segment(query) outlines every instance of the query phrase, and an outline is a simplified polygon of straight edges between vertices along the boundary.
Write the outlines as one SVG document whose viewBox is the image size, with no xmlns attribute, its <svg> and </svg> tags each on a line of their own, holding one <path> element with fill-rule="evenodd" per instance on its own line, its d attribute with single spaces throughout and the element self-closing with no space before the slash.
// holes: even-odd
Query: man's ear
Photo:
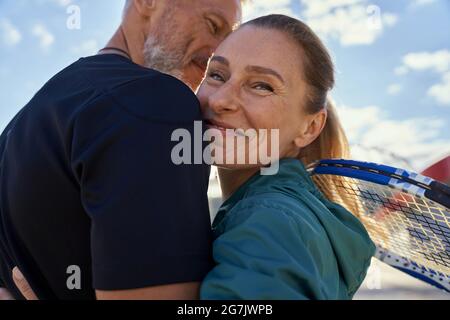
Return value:
<svg viewBox="0 0 450 320">
<path fill-rule="evenodd" d="M 327 118 L 327 111 L 328 110 L 324 109 L 313 115 L 309 116 L 306 125 L 301 129 L 300 133 L 294 141 L 295 145 L 299 148 L 304 148 L 314 142 L 317 138 L 322 132 L 326 124 Z"/>
<path fill-rule="evenodd" d="M 145 17 L 150 17 L 155 9 L 157 0 L 133 0 L 133 3 L 135 7 L 139 14 Z"/>
</svg>

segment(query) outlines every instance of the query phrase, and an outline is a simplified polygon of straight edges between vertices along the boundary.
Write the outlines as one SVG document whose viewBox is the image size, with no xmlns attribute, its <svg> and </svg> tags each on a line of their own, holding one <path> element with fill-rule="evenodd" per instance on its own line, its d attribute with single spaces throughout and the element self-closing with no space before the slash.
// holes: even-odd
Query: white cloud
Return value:
<svg viewBox="0 0 450 320">
<path fill-rule="evenodd" d="M 89 56 L 94 54 L 99 51 L 99 48 L 98 41 L 94 39 L 92 39 L 81 43 L 79 46 L 73 47 L 71 48 L 71 52 L 77 55 L 82 56 Z"/>
<path fill-rule="evenodd" d="M 308 17 L 311 17 L 328 14 L 331 11 L 335 9 L 340 7 L 353 5 L 362 3 L 364 0 L 320 0 L 316 1 L 308 0 L 304 0 L 301 2 L 305 5 L 306 9 L 303 14 Z"/>
<path fill-rule="evenodd" d="M 402 91 L 402 85 L 398 84 L 391 84 L 387 89 L 387 93 L 390 95 L 396 95 Z"/>
<path fill-rule="evenodd" d="M 5 19 L 1 19 L 0 22 L 0 37 L 2 41 L 6 46 L 10 46 L 11 47 L 16 45 L 21 42 L 22 36 L 20 32 L 9 20 Z"/>
<path fill-rule="evenodd" d="M 399 76 L 406 75 L 408 72 L 409 74 L 409 69 L 405 66 L 400 66 L 395 68 L 394 73 Z"/>
<path fill-rule="evenodd" d="M 409 70 L 419 71 L 432 70 L 439 73 L 444 72 L 450 69 L 450 51 L 445 49 L 434 52 L 420 52 L 410 53 L 404 56 L 403 61 L 403 66 Z"/>
<path fill-rule="evenodd" d="M 368 45 L 373 43 L 383 32 L 385 28 L 395 25 L 398 19 L 396 15 L 386 12 L 382 12 L 379 7 L 371 5 L 368 0 L 299 0 L 303 5 L 302 16 L 306 19 L 302 19 L 322 37 L 336 39 L 344 46 L 357 45 Z M 255 0 L 244 5 L 244 22 L 259 16 L 276 13 L 284 14 L 298 18 L 297 13 L 292 10 L 293 0 Z"/>
<path fill-rule="evenodd" d="M 52 4 L 57 5 L 62 7 L 66 7 L 67 6 L 73 2 L 72 0 L 35 0 L 35 2 L 39 5 L 45 5 Z"/>
<path fill-rule="evenodd" d="M 345 46 L 358 45 L 369 45 L 375 42 L 382 34 L 385 28 L 391 27 L 397 23 L 398 17 L 394 14 L 387 12 L 383 12 L 380 7 L 372 5 L 366 0 L 300 0 L 305 8 L 303 14 L 306 18 L 306 22 L 317 32 L 322 36 L 340 41 L 341 45 Z"/>
<path fill-rule="evenodd" d="M 43 50 L 48 50 L 51 46 L 54 43 L 55 39 L 52 33 L 51 34 L 45 26 L 45 25 L 39 23 L 34 25 L 31 31 L 33 35 L 37 37 L 39 39 L 40 45 Z"/>
<path fill-rule="evenodd" d="M 72 3 L 72 0 L 52 0 L 55 2 L 59 5 L 64 7 L 67 6 Z"/>
<path fill-rule="evenodd" d="M 291 0 L 255 0 L 253 1 L 249 1 L 244 5 L 243 10 L 243 21 L 247 21 L 253 19 L 257 17 L 266 15 L 271 14 L 283 14 L 291 16 L 296 18 L 296 14 L 292 11 L 291 6 Z"/>
<path fill-rule="evenodd" d="M 442 78 L 440 82 L 430 87 L 427 93 L 429 96 L 436 100 L 436 102 L 442 105 L 450 105 L 450 51 L 445 49 L 432 52 L 416 52 L 410 53 L 404 56 L 402 65 L 396 68 L 394 71 L 397 75 L 404 75 L 412 71 L 422 72 L 427 71 L 431 71 L 439 74 Z"/>
<path fill-rule="evenodd" d="M 411 5 L 411 6 L 416 7 L 418 7 L 432 4 L 436 2 L 436 0 L 414 0 Z"/>
<path fill-rule="evenodd" d="M 398 166 L 405 166 L 405 162 L 399 162 L 399 159 L 404 159 L 411 164 L 412 169 L 419 171 L 439 155 L 446 155 L 450 150 L 450 140 L 441 139 L 442 132 L 450 125 L 441 119 L 433 118 L 407 118 L 400 120 L 395 120 L 391 118 L 386 114 L 377 106 L 369 106 L 361 108 L 354 108 L 346 106 L 339 106 L 338 111 L 345 130 L 352 145 L 357 145 L 352 150 L 353 158 L 365 161 L 373 161 Z"/>
<path fill-rule="evenodd" d="M 439 104 L 446 105 L 450 105 L 450 71 L 446 73 L 445 73 L 442 78 L 442 82 L 434 85 L 428 90 L 428 95 L 434 98 Z"/>
</svg>

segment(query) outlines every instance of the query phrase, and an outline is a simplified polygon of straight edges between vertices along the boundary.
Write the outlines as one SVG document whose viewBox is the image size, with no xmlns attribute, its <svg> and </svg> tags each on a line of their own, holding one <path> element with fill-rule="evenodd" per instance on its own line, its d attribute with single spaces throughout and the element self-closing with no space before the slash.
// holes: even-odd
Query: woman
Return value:
<svg viewBox="0 0 450 320">
<path fill-rule="evenodd" d="M 334 73 L 331 58 L 319 38 L 302 22 L 283 15 L 270 15 L 248 22 L 223 42 L 212 59 L 205 79 L 198 93 L 204 114 L 211 128 L 219 129 L 223 134 L 224 145 L 236 138 L 224 129 L 279 129 L 279 170 L 277 175 L 260 175 L 261 164 L 219 165 L 219 175 L 225 202 L 219 211 L 213 225 L 215 239 L 213 252 L 216 265 L 206 278 L 201 289 L 201 299 L 351 299 L 365 277 L 375 248 L 362 224 L 350 212 L 326 199 L 315 186 L 303 165 L 324 158 L 340 158 L 348 156 L 348 144 L 333 108 L 327 97 L 334 84 Z"/>
</svg>

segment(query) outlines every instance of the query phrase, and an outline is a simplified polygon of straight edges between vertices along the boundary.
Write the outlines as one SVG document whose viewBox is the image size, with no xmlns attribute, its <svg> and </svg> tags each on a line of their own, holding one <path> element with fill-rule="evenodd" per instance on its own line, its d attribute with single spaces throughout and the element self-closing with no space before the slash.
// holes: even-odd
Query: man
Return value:
<svg viewBox="0 0 450 320">
<path fill-rule="evenodd" d="M 20 112 L 7 127 L 0 139 L 0 280 L 16 299 L 22 297 L 15 286 L 11 270 L 17 265 L 39 299 L 197 299 L 200 282 L 212 266 L 210 224 L 206 193 L 209 169 L 205 166 L 175 166 L 171 160 L 171 133 L 180 127 L 193 132 L 194 120 L 201 120 L 199 105 L 194 93 L 203 78 L 208 59 L 221 41 L 237 26 L 241 18 L 240 0 L 128 0 L 121 25 L 106 47 L 96 56 L 81 59 L 52 78 Z"/>
</svg>

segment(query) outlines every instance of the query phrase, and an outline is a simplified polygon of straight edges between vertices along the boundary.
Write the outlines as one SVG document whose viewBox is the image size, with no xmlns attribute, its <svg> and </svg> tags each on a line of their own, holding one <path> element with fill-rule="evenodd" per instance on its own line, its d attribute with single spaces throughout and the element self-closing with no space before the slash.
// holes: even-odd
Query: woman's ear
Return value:
<svg viewBox="0 0 450 320">
<path fill-rule="evenodd" d="M 314 142 L 317 138 L 322 132 L 326 124 L 327 118 L 327 110 L 323 109 L 317 113 L 309 116 L 305 126 L 302 129 L 300 133 L 294 141 L 296 146 L 299 148 L 304 148 Z"/>
<path fill-rule="evenodd" d="M 145 17 L 150 17 L 155 9 L 157 0 L 133 0 L 134 5 L 139 14 Z"/>
</svg>

